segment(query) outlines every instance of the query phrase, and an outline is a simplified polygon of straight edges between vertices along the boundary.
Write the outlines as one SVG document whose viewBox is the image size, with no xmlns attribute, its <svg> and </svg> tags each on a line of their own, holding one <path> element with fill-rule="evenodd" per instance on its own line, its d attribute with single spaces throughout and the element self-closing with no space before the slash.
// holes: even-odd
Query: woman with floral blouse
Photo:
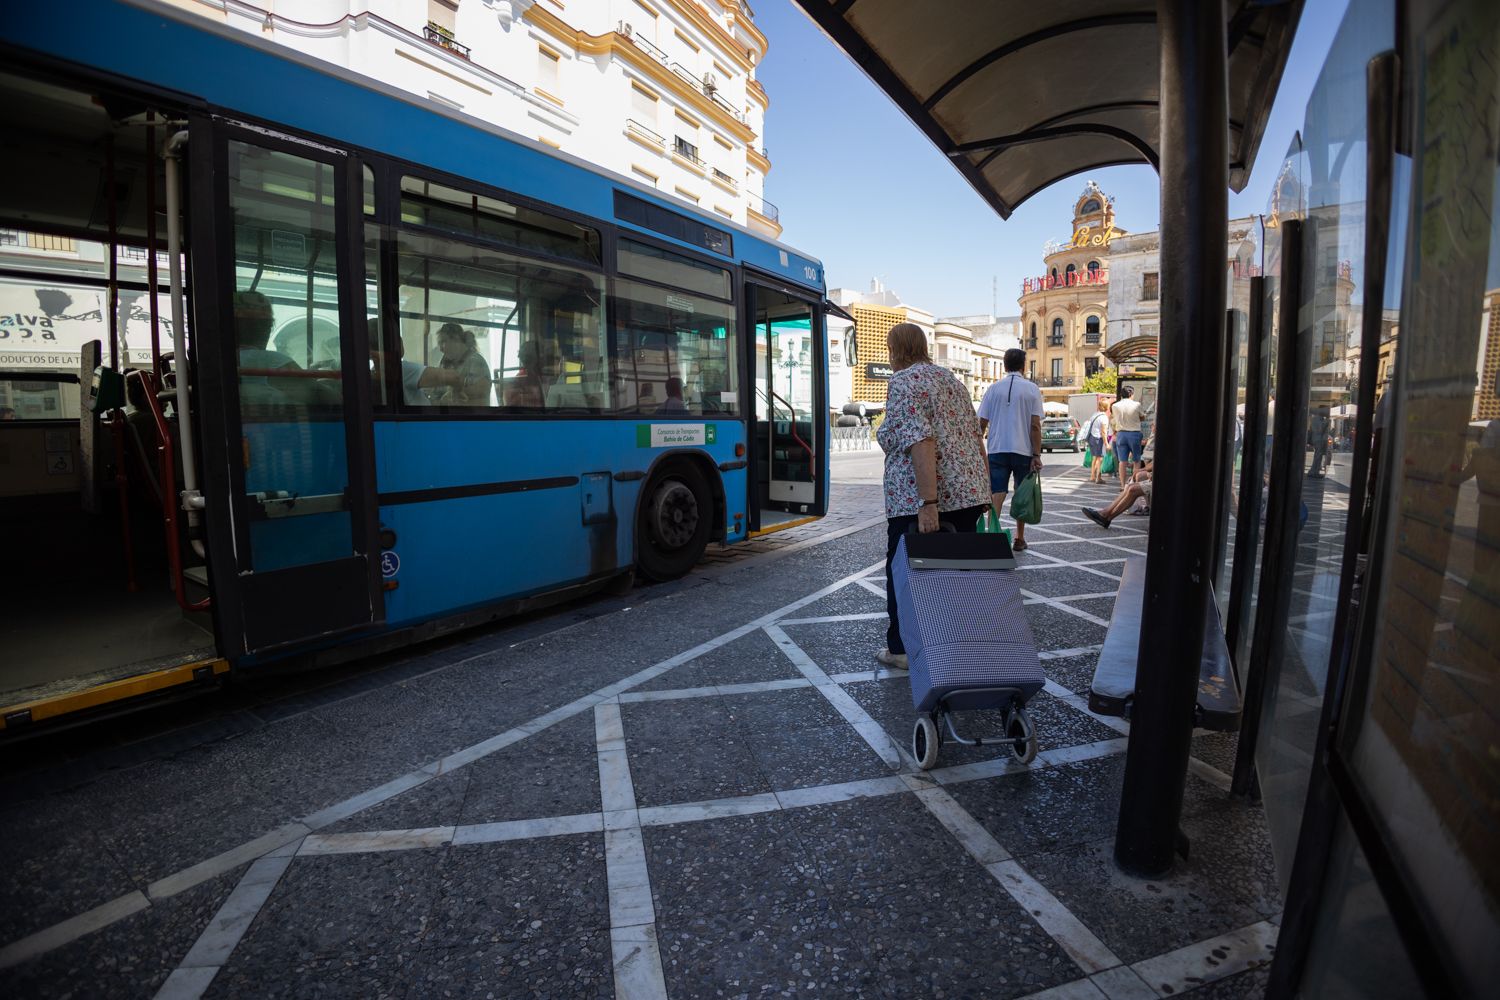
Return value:
<svg viewBox="0 0 1500 1000">
<path fill-rule="evenodd" d="M 890 380 L 885 411 L 876 437 L 885 453 L 884 490 L 888 530 L 886 581 L 888 617 L 887 646 L 876 658 L 888 666 L 907 668 L 907 658 L 900 634 L 891 566 L 899 539 L 915 523 L 920 533 L 935 532 L 945 522 L 960 532 L 972 532 L 990 502 L 987 460 L 975 410 L 960 382 L 951 372 L 931 363 L 923 330 L 911 322 L 894 325 L 887 336 L 892 376 Z"/>
</svg>

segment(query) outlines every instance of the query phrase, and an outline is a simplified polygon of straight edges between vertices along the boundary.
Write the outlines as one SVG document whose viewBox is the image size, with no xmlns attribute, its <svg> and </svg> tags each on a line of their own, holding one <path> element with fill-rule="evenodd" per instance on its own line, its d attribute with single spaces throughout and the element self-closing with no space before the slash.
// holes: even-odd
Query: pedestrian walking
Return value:
<svg viewBox="0 0 1500 1000">
<path fill-rule="evenodd" d="M 1090 458 L 1090 482 L 1097 484 L 1102 483 L 1102 469 L 1106 445 L 1110 435 L 1110 424 L 1107 404 L 1102 397 L 1098 397 L 1097 411 L 1085 426 L 1085 438 Z"/>
<path fill-rule="evenodd" d="M 898 542 L 913 524 L 922 533 L 936 532 L 945 523 L 958 532 L 973 532 L 988 503 L 984 456 L 976 430 L 973 407 L 961 383 L 951 372 L 932 363 L 923 329 L 911 323 L 899 323 L 886 334 L 892 371 L 884 414 L 876 439 L 885 453 L 884 494 L 889 531 L 885 564 L 888 623 L 886 648 L 876 655 L 878 661 L 890 667 L 907 668 L 906 651 L 900 635 L 892 563 Z"/>
<path fill-rule="evenodd" d="M 1141 404 L 1133 398 L 1133 386 L 1127 385 L 1122 387 L 1116 400 L 1110 407 L 1111 419 L 1115 433 L 1115 452 L 1122 490 L 1129 484 L 1138 464 L 1143 459 L 1143 444 Z"/>
<path fill-rule="evenodd" d="M 1013 348 L 1006 351 L 1004 357 L 1006 376 L 989 387 L 982 398 L 979 410 L 981 434 L 985 435 L 992 504 L 998 517 L 1003 513 L 1003 504 L 1013 479 L 1018 488 L 1025 477 L 1041 470 L 1041 429 L 1043 402 L 1040 388 L 1021 374 L 1026 358 L 1024 350 Z M 1023 522 L 1018 520 L 1013 549 L 1020 551 L 1027 548 Z"/>
</svg>

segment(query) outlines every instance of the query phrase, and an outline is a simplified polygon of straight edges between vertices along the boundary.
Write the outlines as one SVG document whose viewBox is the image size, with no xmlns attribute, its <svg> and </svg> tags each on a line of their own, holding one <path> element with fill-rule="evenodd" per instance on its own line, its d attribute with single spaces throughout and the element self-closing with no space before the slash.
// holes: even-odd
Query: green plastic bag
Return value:
<svg viewBox="0 0 1500 1000">
<path fill-rule="evenodd" d="M 1086 447 L 1084 450 L 1081 466 L 1086 469 L 1091 468 L 1093 455 Z"/>
<path fill-rule="evenodd" d="M 1038 524 L 1042 518 L 1043 506 L 1039 474 L 1034 472 L 1024 478 L 1016 488 L 1012 499 L 1010 512 L 1012 517 L 1019 522 L 1027 524 Z"/>
<path fill-rule="evenodd" d="M 1104 456 L 1101 471 L 1104 476 L 1113 475 L 1117 467 L 1114 452 L 1111 450 L 1107 450 Z"/>
<path fill-rule="evenodd" d="M 976 533 L 994 533 L 1006 535 L 1007 539 L 1013 541 L 1010 530 L 1002 526 L 999 517 L 991 505 L 976 523 Z"/>
</svg>

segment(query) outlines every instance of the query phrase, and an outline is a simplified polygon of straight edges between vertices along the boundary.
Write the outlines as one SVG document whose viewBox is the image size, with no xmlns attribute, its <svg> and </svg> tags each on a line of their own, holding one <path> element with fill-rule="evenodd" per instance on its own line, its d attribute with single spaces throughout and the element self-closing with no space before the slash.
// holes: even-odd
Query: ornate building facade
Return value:
<svg viewBox="0 0 1500 1000">
<path fill-rule="evenodd" d="M 768 46 L 747 4 L 734 0 L 386 0 L 168 0 L 174 5 L 334 64 L 606 168 L 691 205 L 775 238 L 781 234 L 778 209 L 762 197 L 771 164 L 762 141 L 769 98 L 754 73 Z"/>
<path fill-rule="evenodd" d="M 1044 249 L 1043 273 L 1023 280 L 1019 303 L 1022 315 L 1021 344 L 1028 354 L 1026 374 L 1042 386 L 1045 399 L 1064 401 L 1069 394 L 1080 391 L 1084 379 L 1106 365 L 1102 354 L 1107 320 L 1110 244 L 1124 232 L 1114 226 L 1114 202 L 1091 181 L 1074 204 L 1071 239 L 1048 243 Z"/>
</svg>

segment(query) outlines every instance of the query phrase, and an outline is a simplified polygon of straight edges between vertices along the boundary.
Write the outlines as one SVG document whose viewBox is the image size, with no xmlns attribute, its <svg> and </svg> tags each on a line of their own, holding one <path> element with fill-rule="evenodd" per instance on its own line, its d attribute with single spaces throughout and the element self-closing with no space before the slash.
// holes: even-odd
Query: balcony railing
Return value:
<svg viewBox="0 0 1500 1000">
<path fill-rule="evenodd" d="M 697 147 L 678 136 L 674 137 L 673 154 L 686 160 L 702 168 L 705 164 L 698 155 Z"/>
<path fill-rule="evenodd" d="M 746 195 L 750 209 L 763 217 L 779 223 L 779 210 L 777 206 L 752 192 L 746 191 Z"/>
<path fill-rule="evenodd" d="M 626 123 L 626 132 L 656 146 L 665 148 L 665 140 L 663 136 L 648 127 L 633 119 L 628 119 Z"/>
<path fill-rule="evenodd" d="M 1065 342 L 1064 336 L 1060 335 L 1050 335 L 1048 339 L 1048 346 L 1059 347 L 1064 346 Z"/>
<path fill-rule="evenodd" d="M 665 52 L 650 42 L 633 33 L 627 36 L 631 42 L 651 56 L 664 64 L 668 63 L 668 58 Z M 622 21 L 621 28 L 625 27 Z"/>
<path fill-rule="evenodd" d="M 744 112 L 738 109 L 715 90 L 709 90 L 705 87 L 712 102 L 742 124 L 746 122 L 746 116 Z"/>
<path fill-rule="evenodd" d="M 1098 345 L 1101 343 L 1102 337 L 1100 333 L 1095 332 L 1093 333 L 1086 333 L 1084 339 L 1086 345 Z"/>
<path fill-rule="evenodd" d="M 713 168 L 713 175 L 715 179 L 737 190 L 739 185 L 732 176 L 725 172 L 717 168 Z"/>
<path fill-rule="evenodd" d="M 456 42 L 450 31 L 430 22 L 424 28 L 424 37 L 428 42 L 444 49 L 466 60 L 470 59 L 470 48 Z"/>
</svg>

